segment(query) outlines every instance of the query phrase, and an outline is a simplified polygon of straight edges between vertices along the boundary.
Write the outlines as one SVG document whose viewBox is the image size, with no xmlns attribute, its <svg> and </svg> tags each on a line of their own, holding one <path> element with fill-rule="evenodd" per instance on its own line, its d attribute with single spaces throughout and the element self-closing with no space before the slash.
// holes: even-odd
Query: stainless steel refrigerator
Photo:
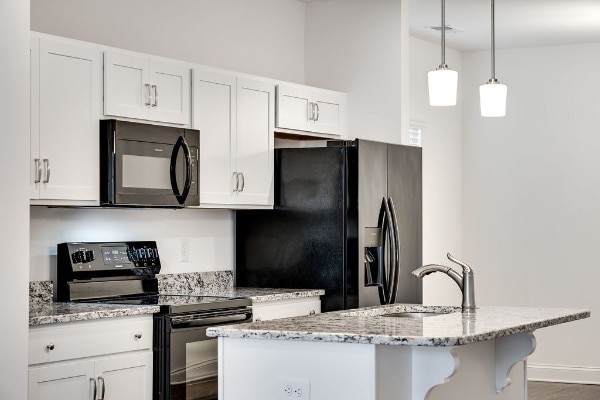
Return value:
<svg viewBox="0 0 600 400">
<path fill-rule="evenodd" d="M 311 148 L 279 149 L 275 150 L 275 210 L 236 211 L 236 285 L 242 287 L 316 288 L 327 291 L 322 300 L 322 312 L 391 303 L 422 303 L 421 282 L 410 274 L 411 270 L 422 265 L 422 154 L 420 148 L 360 140 L 350 141 L 329 141 L 327 147 Z"/>
</svg>

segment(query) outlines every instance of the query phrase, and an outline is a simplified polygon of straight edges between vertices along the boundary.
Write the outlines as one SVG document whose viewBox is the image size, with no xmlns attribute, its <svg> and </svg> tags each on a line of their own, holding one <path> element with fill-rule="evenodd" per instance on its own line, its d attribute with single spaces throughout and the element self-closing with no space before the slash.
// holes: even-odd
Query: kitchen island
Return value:
<svg viewBox="0 0 600 400">
<path fill-rule="evenodd" d="M 460 308 L 397 304 L 384 306 L 263 322 L 210 328 L 206 334 L 219 337 L 219 383 L 221 400 L 245 400 L 250 399 L 273 400 L 287 399 L 322 400 L 507 400 L 527 400 L 526 359 L 535 349 L 534 330 L 590 317 L 588 310 L 505 307 L 481 307 L 472 313 L 461 313 Z M 405 312 L 422 314 L 397 315 Z"/>
</svg>

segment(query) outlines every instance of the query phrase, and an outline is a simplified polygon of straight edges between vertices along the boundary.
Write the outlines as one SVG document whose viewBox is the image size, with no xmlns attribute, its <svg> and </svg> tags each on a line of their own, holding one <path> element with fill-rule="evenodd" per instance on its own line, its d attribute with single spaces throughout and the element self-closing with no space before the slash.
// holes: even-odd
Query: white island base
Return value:
<svg viewBox="0 0 600 400">
<path fill-rule="evenodd" d="M 219 399 L 226 400 L 436 400 L 527 400 L 526 358 L 535 350 L 535 338 L 531 333 L 523 332 L 516 334 L 459 346 L 413 346 L 283 340 L 273 340 L 227 337 L 219 337 Z M 301 388 L 302 393 L 285 393 L 291 388 Z"/>
</svg>

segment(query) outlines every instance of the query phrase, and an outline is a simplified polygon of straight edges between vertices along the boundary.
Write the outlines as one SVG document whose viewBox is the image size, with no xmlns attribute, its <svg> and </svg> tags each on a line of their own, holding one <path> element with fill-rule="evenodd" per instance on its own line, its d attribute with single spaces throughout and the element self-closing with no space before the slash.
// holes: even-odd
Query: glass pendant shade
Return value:
<svg viewBox="0 0 600 400">
<path fill-rule="evenodd" d="M 504 117 L 506 114 L 507 86 L 497 82 L 489 82 L 480 86 L 480 100 L 481 116 L 486 117 Z"/>
<path fill-rule="evenodd" d="M 456 106 L 457 100 L 458 72 L 447 68 L 440 68 L 429 72 L 428 75 L 429 101 L 431 106 Z"/>
</svg>

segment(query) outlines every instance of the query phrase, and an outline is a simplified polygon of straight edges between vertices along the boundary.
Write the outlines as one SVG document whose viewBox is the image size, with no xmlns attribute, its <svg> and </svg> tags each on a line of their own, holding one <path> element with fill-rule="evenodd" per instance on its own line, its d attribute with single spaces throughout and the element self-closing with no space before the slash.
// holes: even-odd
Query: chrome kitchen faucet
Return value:
<svg viewBox="0 0 600 400">
<path fill-rule="evenodd" d="M 474 312 L 476 308 L 474 293 L 474 277 L 472 268 L 468 265 L 456 259 L 450 253 L 446 253 L 449 260 L 461 266 L 463 271 L 462 275 L 451 268 L 446 266 L 435 264 L 431 264 L 425 265 L 414 270 L 412 273 L 416 278 L 422 278 L 427 275 L 436 272 L 443 272 L 455 281 L 461 290 L 462 292 L 462 312 Z"/>
</svg>

